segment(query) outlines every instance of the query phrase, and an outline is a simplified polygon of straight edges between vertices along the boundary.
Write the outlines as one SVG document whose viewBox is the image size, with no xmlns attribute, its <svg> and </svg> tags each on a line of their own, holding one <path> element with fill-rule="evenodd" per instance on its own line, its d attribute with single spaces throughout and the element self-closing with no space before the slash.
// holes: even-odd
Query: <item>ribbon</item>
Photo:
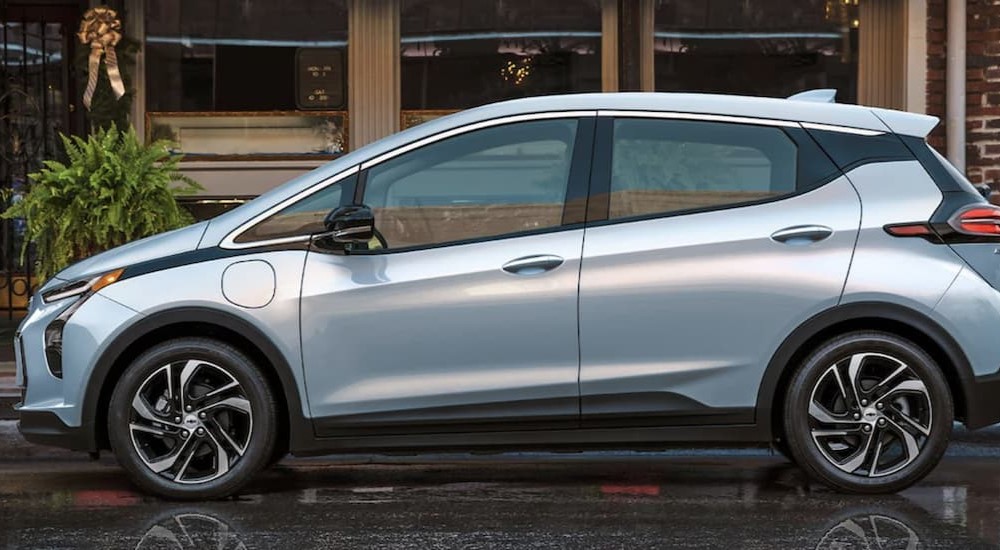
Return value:
<svg viewBox="0 0 1000 550">
<path fill-rule="evenodd" d="M 99 6 L 90 9 L 85 13 L 80 25 L 80 30 L 77 35 L 81 43 L 90 45 L 88 81 L 83 100 L 85 106 L 89 111 L 97 83 L 102 54 L 105 58 L 107 72 L 112 90 L 118 100 L 125 94 L 125 86 L 118 65 L 117 57 L 114 47 L 121 39 L 121 22 L 117 17 L 116 11 L 105 6 Z"/>
</svg>

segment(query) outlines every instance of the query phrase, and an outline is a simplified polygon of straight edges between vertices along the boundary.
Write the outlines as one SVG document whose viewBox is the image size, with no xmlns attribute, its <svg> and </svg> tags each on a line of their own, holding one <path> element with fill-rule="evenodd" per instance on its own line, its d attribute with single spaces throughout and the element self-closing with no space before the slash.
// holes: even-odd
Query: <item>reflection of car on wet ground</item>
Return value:
<svg viewBox="0 0 1000 550">
<path fill-rule="evenodd" d="M 951 459 L 917 490 L 889 496 L 842 496 L 811 482 L 796 466 L 770 458 L 596 459 L 592 458 L 521 462 L 466 458 L 433 465 L 351 465 L 297 461 L 258 477 L 241 499 L 170 506 L 133 492 L 112 465 L 89 466 L 89 476 L 77 471 L 26 476 L 0 469 L 0 514 L 9 519 L 0 541 L 2 547 L 226 549 L 253 548 L 729 548 L 765 549 L 798 548 L 832 550 L 864 549 L 985 548 L 997 542 L 997 467 L 993 459 L 970 463 Z M 15 476 L 25 480 L 15 492 L 6 482 Z M 954 475 L 958 485 L 941 484 Z"/>
<path fill-rule="evenodd" d="M 536 449 L 653 448 L 695 441 L 723 443 L 772 442 L 818 480 L 843 491 L 884 492 L 904 488 L 925 476 L 941 458 L 955 417 L 974 428 L 1000 421 L 1000 350 L 991 331 L 1000 323 L 1000 212 L 923 141 L 938 120 L 924 115 L 811 101 L 680 94 L 595 94 L 524 99 L 477 108 L 415 127 L 348 155 L 215 219 L 103 253 L 70 267 L 41 287 L 17 336 L 19 375 L 25 386 L 20 429 L 29 440 L 93 452 L 111 448 L 132 479 L 148 491 L 177 499 L 231 495 L 287 449 L 298 456 L 335 451 L 394 452 Z"/>
</svg>

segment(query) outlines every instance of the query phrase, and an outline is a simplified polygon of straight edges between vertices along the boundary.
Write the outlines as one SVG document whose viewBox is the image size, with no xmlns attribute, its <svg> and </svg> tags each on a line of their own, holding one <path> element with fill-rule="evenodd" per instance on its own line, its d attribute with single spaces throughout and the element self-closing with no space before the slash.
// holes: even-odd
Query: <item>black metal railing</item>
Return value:
<svg viewBox="0 0 1000 550">
<path fill-rule="evenodd" d="M 3 209 L 22 198 L 30 186 L 29 174 L 41 168 L 43 160 L 61 157 L 59 132 L 72 133 L 74 126 L 72 100 L 75 95 L 72 70 L 73 60 L 73 21 L 78 10 L 61 6 L 50 7 L 0 0 L 0 203 Z M 24 247 L 26 223 L 23 219 L 0 220 L 0 316 L 9 320 L 24 313 L 29 296 L 37 282 L 33 277 L 33 246 Z"/>
</svg>

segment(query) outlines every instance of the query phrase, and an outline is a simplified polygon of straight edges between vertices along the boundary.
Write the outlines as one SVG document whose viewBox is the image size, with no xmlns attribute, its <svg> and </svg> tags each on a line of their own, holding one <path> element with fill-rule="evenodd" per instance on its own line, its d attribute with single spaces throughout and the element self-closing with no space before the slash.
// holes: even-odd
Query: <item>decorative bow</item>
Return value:
<svg viewBox="0 0 1000 550">
<path fill-rule="evenodd" d="M 117 57 L 114 47 L 121 39 L 121 22 L 117 17 L 116 11 L 106 6 L 99 6 L 90 9 L 85 13 L 80 25 L 80 31 L 76 34 L 82 44 L 89 44 L 90 48 L 88 81 L 83 100 L 85 107 L 89 110 L 91 106 L 92 98 L 96 88 L 101 58 L 104 54 L 110 84 L 117 100 L 125 94 L 125 86 L 118 65 Z"/>
</svg>

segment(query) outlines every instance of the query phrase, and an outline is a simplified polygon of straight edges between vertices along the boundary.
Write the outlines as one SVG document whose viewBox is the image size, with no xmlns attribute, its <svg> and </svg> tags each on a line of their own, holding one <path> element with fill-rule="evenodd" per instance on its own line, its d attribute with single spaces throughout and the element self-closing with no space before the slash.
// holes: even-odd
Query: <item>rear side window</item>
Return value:
<svg viewBox="0 0 1000 550">
<path fill-rule="evenodd" d="M 615 219 L 653 215 L 734 205 L 767 199 L 796 192 L 799 172 L 797 146 L 783 130 L 777 127 L 717 122 L 659 119 L 621 118 L 614 122 L 609 217 Z"/>
</svg>

